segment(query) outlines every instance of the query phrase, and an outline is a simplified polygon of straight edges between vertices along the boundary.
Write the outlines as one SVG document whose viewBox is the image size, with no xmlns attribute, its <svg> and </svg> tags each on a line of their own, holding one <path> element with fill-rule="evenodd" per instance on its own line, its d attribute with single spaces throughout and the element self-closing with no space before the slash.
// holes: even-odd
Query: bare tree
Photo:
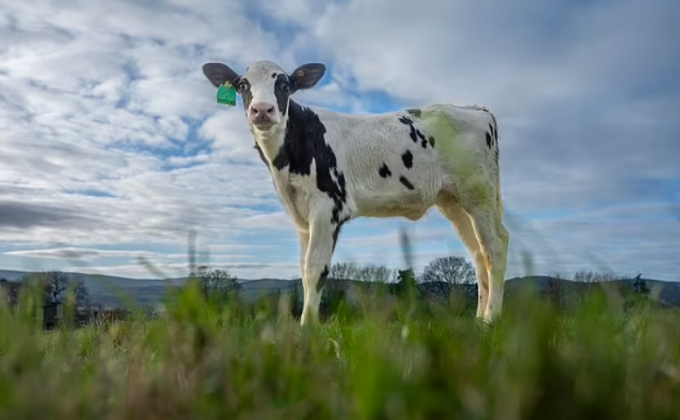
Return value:
<svg viewBox="0 0 680 420">
<path fill-rule="evenodd" d="M 338 279 L 354 279 L 358 272 L 358 266 L 355 264 L 347 262 L 340 262 L 332 265 L 328 277 Z"/>
<path fill-rule="evenodd" d="M 421 288 L 442 298 L 448 298 L 452 290 L 452 286 L 460 284 L 473 284 L 476 282 L 475 271 L 471 263 L 461 257 L 449 256 L 434 259 L 426 266 L 419 279 L 422 284 Z"/>
<path fill-rule="evenodd" d="M 577 282 L 590 283 L 594 283 L 601 282 L 618 280 L 623 278 L 622 276 L 618 276 L 612 272 L 598 272 L 591 270 L 579 270 L 573 275 L 573 280 Z"/>
<path fill-rule="evenodd" d="M 64 297 L 64 293 L 67 289 L 70 281 L 70 278 L 64 273 L 60 271 L 48 271 L 42 273 L 42 284 L 45 289 L 46 297 L 46 303 L 57 304 L 63 303 Z"/>
<path fill-rule="evenodd" d="M 421 282 L 443 282 L 450 285 L 457 284 L 473 284 L 476 280 L 474 267 L 470 262 L 461 257 L 454 256 L 435 258 L 426 266 L 420 278 Z"/>
<path fill-rule="evenodd" d="M 397 276 L 397 270 L 382 265 L 370 264 L 359 265 L 352 263 L 342 262 L 333 264 L 329 273 L 329 277 L 336 279 L 361 281 L 368 282 L 373 282 L 386 283 L 395 281 Z"/>
<path fill-rule="evenodd" d="M 240 291 L 241 289 L 241 285 L 238 281 L 237 277 L 232 275 L 226 270 L 212 268 L 206 265 L 197 266 L 196 272 L 192 273 L 192 277 L 198 280 L 200 284 L 205 297 L 208 298 L 210 297 L 218 299 L 222 299 Z"/>
<path fill-rule="evenodd" d="M 79 278 L 75 278 L 77 279 L 72 279 L 67 290 L 67 294 L 69 290 L 73 290 L 75 294 L 75 301 L 77 306 L 85 307 L 90 305 L 92 303 L 91 298 L 89 291 L 85 285 L 84 279 Z"/>
<path fill-rule="evenodd" d="M 45 271 L 37 275 L 37 280 L 45 295 L 44 299 L 45 303 L 55 305 L 64 304 L 69 293 L 74 293 L 76 306 L 88 306 L 90 302 L 90 294 L 83 280 L 79 278 L 74 279 L 64 272 L 57 270 Z"/>
</svg>

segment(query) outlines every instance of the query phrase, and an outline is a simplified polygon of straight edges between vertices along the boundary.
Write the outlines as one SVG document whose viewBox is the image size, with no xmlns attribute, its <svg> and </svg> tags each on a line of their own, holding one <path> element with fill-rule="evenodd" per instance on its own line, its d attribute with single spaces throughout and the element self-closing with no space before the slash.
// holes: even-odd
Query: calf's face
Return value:
<svg viewBox="0 0 680 420">
<path fill-rule="evenodd" d="M 259 61 L 250 65 L 244 74 L 240 75 L 223 63 L 205 63 L 202 68 L 204 75 L 216 88 L 227 82 L 231 84 L 242 97 L 245 113 L 251 126 L 258 131 L 266 132 L 277 126 L 284 126 L 287 121 L 290 95 L 299 90 L 313 87 L 323 76 L 325 72 L 325 65 L 318 63 L 310 63 L 302 65 L 289 75 L 277 64 L 267 61 Z"/>
</svg>

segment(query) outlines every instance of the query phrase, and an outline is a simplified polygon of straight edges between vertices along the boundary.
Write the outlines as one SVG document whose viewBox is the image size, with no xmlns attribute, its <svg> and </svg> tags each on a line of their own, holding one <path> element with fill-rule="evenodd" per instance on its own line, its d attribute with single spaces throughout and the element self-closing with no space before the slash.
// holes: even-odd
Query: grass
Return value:
<svg viewBox="0 0 680 420">
<path fill-rule="evenodd" d="M 557 313 L 553 307 L 530 296 L 507 300 L 504 320 L 487 328 L 478 324 L 472 316 L 446 311 L 407 310 L 398 304 L 368 305 L 362 310 L 341 309 L 316 328 L 303 329 L 290 317 L 273 307 L 261 306 L 254 316 L 228 306 L 207 305 L 197 288 L 187 287 L 168 305 L 165 315 L 152 319 L 139 315 L 128 320 L 73 330 L 66 328 L 44 333 L 30 314 L 30 296 L 24 296 L 18 314 L 0 310 L 0 419 L 280 419 L 571 419 L 590 418 L 643 419 L 680 418 L 680 313 L 642 308 L 627 316 L 597 295 L 573 313 Z"/>
</svg>

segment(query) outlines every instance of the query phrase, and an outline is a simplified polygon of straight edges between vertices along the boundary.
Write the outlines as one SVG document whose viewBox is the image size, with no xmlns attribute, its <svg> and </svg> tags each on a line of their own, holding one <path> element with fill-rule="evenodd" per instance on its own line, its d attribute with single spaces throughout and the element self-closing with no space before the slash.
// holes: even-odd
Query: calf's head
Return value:
<svg viewBox="0 0 680 420">
<path fill-rule="evenodd" d="M 216 88 L 228 81 L 242 97 L 246 115 L 251 126 L 262 132 L 268 131 L 275 127 L 286 126 L 290 96 L 298 90 L 311 88 L 322 78 L 325 72 L 325 65 L 318 63 L 310 63 L 302 65 L 289 75 L 277 64 L 267 61 L 256 61 L 249 66 L 244 74 L 240 75 L 223 63 L 205 63 L 201 69 L 207 78 Z"/>
</svg>

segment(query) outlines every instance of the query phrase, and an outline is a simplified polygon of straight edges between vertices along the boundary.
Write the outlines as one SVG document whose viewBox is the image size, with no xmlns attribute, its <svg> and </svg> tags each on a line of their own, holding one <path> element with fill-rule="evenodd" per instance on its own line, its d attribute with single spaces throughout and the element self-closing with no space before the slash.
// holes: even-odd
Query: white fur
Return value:
<svg viewBox="0 0 680 420">
<path fill-rule="evenodd" d="M 402 111 L 373 115 L 349 115 L 322 109 L 313 109 L 326 128 L 325 140 L 335 153 L 338 168 L 346 178 L 347 200 L 340 217 L 349 220 L 359 217 L 405 217 L 414 221 L 422 218 L 431 206 L 437 208 L 453 225 L 472 256 L 479 285 L 477 317 L 489 321 L 501 314 L 503 300 L 503 284 L 506 267 L 509 236 L 502 222 L 502 203 L 500 197 L 499 167 L 496 160 L 497 142 L 489 148 L 485 137 L 490 125 L 497 131 L 495 118 L 483 107 L 436 104 L 421 108 L 421 119 Z M 304 303 L 301 325 L 316 319 L 321 295 L 315 288 L 323 269 L 331 265 L 334 226 L 329 216 L 334 204 L 327 194 L 317 188 L 315 162 L 309 176 L 291 175 L 286 167 L 280 172 L 272 164 L 283 142 L 288 114 L 281 116 L 277 109 L 277 123 L 269 132 L 261 132 L 251 125 L 251 130 L 269 165 L 276 190 L 283 205 L 297 227 L 300 244 L 300 261 L 304 291 Z M 251 65 L 245 75 L 252 85 L 253 103 L 264 102 L 276 105 L 272 72 L 284 72 L 279 66 L 269 62 L 258 62 Z M 409 136 L 409 127 L 398 120 L 403 116 L 409 117 L 425 135 L 435 137 L 435 147 L 422 148 L 420 139 L 415 144 Z M 413 154 L 413 167 L 406 169 L 401 157 L 407 148 Z M 393 174 L 386 178 L 379 176 L 379 169 L 385 163 Z M 413 190 L 407 189 L 398 179 L 403 174 L 413 186 Z"/>
</svg>

